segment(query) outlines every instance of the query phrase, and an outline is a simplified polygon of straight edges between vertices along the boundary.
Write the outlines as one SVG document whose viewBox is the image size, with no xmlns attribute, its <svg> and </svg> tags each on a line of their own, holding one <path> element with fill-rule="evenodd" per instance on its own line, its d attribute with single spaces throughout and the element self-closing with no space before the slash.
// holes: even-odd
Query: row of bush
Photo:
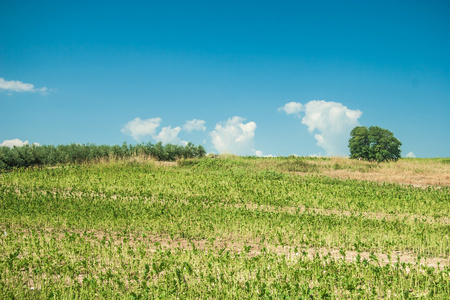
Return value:
<svg viewBox="0 0 450 300">
<path fill-rule="evenodd" d="M 38 165 L 51 165 L 69 163 L 80 163 L 103 158 L 122 158 L 141 155 L 150 156 L 157 160 L 166 161 L 173 161 L 178 158 L 186 158 L 203 157 L 207 151 L 200 145 L 196 146 L 190 143 L 184 146 L 169 144 L 164 145 L 160 142 L 156 144 L 151 143 L 134 145 L 128 145 L 125 143 L 121 146 L 116 145 L 112 146 L 108 145 L 82 144 L 58 145 L 59 146 L 49 145 L 38 146 L 34 145 L 26 145 L 19 147 L 7 148 L 9 147 L 0 147 L 0 170 L 7 170 L 15 168 L 26 167 Z"/>
</svg>

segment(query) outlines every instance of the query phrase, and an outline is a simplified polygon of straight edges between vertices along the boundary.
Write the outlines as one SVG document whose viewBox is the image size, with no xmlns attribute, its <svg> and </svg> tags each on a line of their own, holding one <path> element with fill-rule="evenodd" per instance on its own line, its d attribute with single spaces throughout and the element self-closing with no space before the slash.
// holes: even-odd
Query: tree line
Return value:
<svg viewBox="0 0 450 300">
<path fill-rule="evenodd" d="M 173 161 L 178 158 L 185 158 L 204 157 L 206 152 L 202 145 L 196 146 L 190 142 L 184 146 L 169 144 L 164 145 L 160 142 L 155 144 L 149 143 L 145 144 L 129 145 L 125 142 L 122 146 L 116 145 L 74 144 L 66 145 L 46 145 L 40 146 L 27 144 L 19 147 L 15 146 L 11 148 L 5 146 L 0 148 L 0 170 L 9 170 L 14 168 L 27 167 L 39 165 L 50 165 L 70 163 L 80 163 L 102 158 L 122 158 L 140 155 L 150 156 L 157 160 L 164 161 Z M 357 126 L 351 132 L 351 137 L 349 141 L 350 154 L 350 158 L 381 162 L 384 161 L 396 161 L 401 158 L 400 151 L 401 142 L 393 136 L 393 133 L 388 130 L 375 126 L 368 127 L 362 126 Z"/>
<path fill-rule="evenodd" d="M 59 146 L 49 145 L 38 146 L 36 145 L 25 145 L 11 148 L 7 147 L 0 147 L 0 170 L 7 170 L 15 168 L 45 165 L 50 165 L 70 163 L 80 163 L 102 158 L 107 158 L 111 157 L 118 158 L 123 158 L 140 155 L 150 156 L 157 160 L 164 161 L 173 161 L 178 158 L 184 158 L 203 157 L 206 153 L 205 149 L 201 145 L 197 146 L 191 143 L 184 146 L 169 144 L 164 145 L 160 142 L 155 144 L 149 143 L 145 144 L 129 145 L 125 143 L 121 146 L 117 145 L 112 146 L 108 145 L 82 144 L 58 145 Z"/>
</svg>

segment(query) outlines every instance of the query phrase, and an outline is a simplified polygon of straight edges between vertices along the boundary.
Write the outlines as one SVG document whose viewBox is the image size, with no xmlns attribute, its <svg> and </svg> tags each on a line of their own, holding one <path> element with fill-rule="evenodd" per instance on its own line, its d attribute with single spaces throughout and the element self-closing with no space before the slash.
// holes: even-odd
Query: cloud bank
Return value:
<svg viewBox="0 0 450 300">
<path fill-rule="evenodd" d="M 358 119 L 362 116 L 362 111 L 349 109 L 341 103 L 321 100 L 312 100 L 305 104 L 294 102 L 289 102 L 277 110 L 290 115 L 296 115 L 301 119 L 301 123 L 307 126 L 308 131 L 313 134 L 317 145 L 325 150 L 327 156 L 348 156 L 348 143 L 350 131 L 359 124 Z M 218 122 L 212 131 L 208 133 L 213 147 L 219 154 L 226 153 L 242 155 L 271 156 L 265 154 L 260 150 L 255 150 L 254 145 L 255 132 L 257 127 L 255 122 L 245 122 L 244 118 L 235 116 L 222 122 Z M 138 117 L 124 124 L 121 130 L 139 143 L 148 138 L 164 144 L 182 144 L 186 146 L 187 142 L 179 138 L 181 132 L 191 133 L 195 131 L 206 132 L 205 121 L 197 119 L 187 120 L 183 126 L 168 126 L 160 128 L 162 119 L 158 117 L 143 120 Z"/>
<path fill-rule="evenodd" d="M 19 147 L 30 144 L 29 143 L 27 139 L 24 143 L 22 140 L 18 139 L 13 139 L 11 140 L 7 140 L 3 141 L 0 145 L 0 147 L 7 147 L 11 148 L 15 147 Z M 40 145 L 39 143 L 33 143 L 33 145 L 37 146 L 41 146 Z"/>
<path fill-rule="evenodd" d="M 226 121 L 217 123 L 214 130 L 208 133 L 214 148 L 220 153 L 227 153 L 239 155 L 251 155 L 264 156 L 262 152 L 253 148 L 255 132 L 257 126 L 255 122 L 250 122 L 244 123 L 245 119 L 237 116 L 235 116 Z M 196 119 L 186 121 L 182 127 L 178 126 L 174 127 L 171 126 L 163 127 L 159 130 L 162 120 L 160 117 L 155 118 L 143 119 L 138 117 L 124 124 L 121 132 L 132 137 L 135 141 L 140 142 L 146 139 L 150 138 L 156 141 L 165 144 L 179 144 L 186 145 L 187 141 L 180 139 L 179 134 L 183 131 L 189 133 L 196 131 L 206 131 L 205 121 Z"/>
<path fill-rule="evenodd" d="M 317 145 L 325 150 L 328 156 L 340 156 L 348 154 L 348 145 L 349 133 L 354 127 L 359 125 L 358 119 L 362 116 L 362 112 L 358 110 L 352 110 L 340 103 L 331 101 L 317 100 L 312 100 L 304 105 L 300 103 L 292 102 L 286 104 L 277 110 L 283 111 L 289 114 L 293 114 L 298 115 L 301 119 L 301 123 L 307 126 L 310 133 L 315 133 L 314 136 L 317 141 Z M 304 112 L 304 117 L 300 116 L 300 112 Z"/>
<path fill-rule="evenodd" d="M 147 138 L 151 138 L 157 142 L 161 142 L 164 144 L 178 144 L 187 145 L 187 141 L 182 140 L 178 137 L 179 133 L 183 130 L 189 133 L 193 131 L 205 131 L 206 129 L 204 120 L 199 120 L 195 119 L 186 121 L 182 128 L 179 126 L 172 128 L 172 126 L 162 127 L 160 131 L 157 132 L 163 119 L 159 118 L 151 118 L 143 120 L 138 117 L 126 123 L 121 130 L 121 132 L 132 137 L 135 141 L 140 142 Z"/>
<path fill-rule="evenodd" d="M 35 88 L 33 84 L 28 83 L 24 83 L 20 81 L 7 81 L 3 78 L 0 78 L 0 89 L 2 89 L 11 92 L 39 92 L 43 94 L 45 94 L 49 91 L 47 87 L 37 88 Z"/>
<path fill-rule="evenodd" d="M 220 153 L 228 153 L 240 155 L 249 155 L 255 153 L 254 146 L 254 139 L 255 131 L 257 127 L 255 122 L 244 123 L 245 119 L 241 117 L 235 116 L 224 122 L 217 123 L 214 130 L 210 132 L 211 141 L 215 149 Z"/>
</svg>

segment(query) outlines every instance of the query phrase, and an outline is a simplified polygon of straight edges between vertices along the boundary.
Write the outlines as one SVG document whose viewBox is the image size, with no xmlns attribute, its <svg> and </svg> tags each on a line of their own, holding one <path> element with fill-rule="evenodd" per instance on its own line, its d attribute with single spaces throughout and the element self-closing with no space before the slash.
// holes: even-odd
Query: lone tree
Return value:
<svg viewBox="0 0 450 300">
<path fill-rule="evenodd" d="M 364 126 L 357 126 L 350 133 L 351 137 L 349 140 L 350 158 L 362 159 L 370 161 L 375 161 L 379 162 L 386 161 L 396 161 L 400 158 L 401 150 L 400 151 L 401 142 L 393 136 L 393 133 L 388 130 L 376 126 L 372 126 L 368 128 Z"/>
</svg>

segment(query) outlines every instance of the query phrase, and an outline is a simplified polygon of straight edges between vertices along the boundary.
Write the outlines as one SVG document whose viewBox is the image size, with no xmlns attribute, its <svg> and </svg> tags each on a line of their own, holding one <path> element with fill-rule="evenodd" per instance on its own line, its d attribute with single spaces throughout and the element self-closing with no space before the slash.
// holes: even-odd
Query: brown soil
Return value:
<svg viewBox="0 0 450 300">
<path fill-rule="evenodd" d="M 173 166 L 177 166 L 177 162 L 163 161 L 155 161 L 155 165 L 162 166 L 170 167 Z"/>
</svg>

